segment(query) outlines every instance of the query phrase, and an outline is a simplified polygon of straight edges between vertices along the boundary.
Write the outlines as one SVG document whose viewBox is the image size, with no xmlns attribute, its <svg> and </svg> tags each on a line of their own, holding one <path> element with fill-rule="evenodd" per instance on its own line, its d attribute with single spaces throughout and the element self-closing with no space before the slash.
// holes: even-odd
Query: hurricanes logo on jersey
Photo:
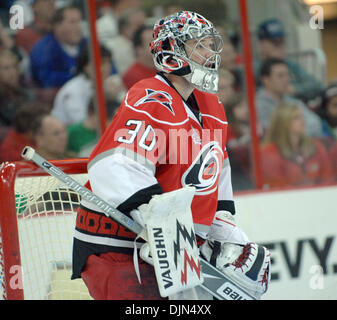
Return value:
<svg viewBox="0 0 337 320">
<path fill-rule="evenodd" d="M 168 109 L 174 114 L 175 114 L 172 107 L 172 99 L 171 95 L 164 91 L 157 91 L 150 89 L 146 89 L 146 96 L 137 101 L 137 102 L 133 105 L 138 106 L 142 104 L 152 102 L 156 102 L 162 105 Z"/>
<path fill-rule="evenodd" d="M 196 195 L 203 195 L 211 193 L 217 188 L 217 184 L 216 184 L 222 165 L 224 155 L 222 150 L 217 142 L 212 141 L 204 146 L 199 153 L 196 158 L 191 165 L 185 172 L 182 177 L 181 181 L 183 186 L 192 185 L 196 188 Z"/>
</svg>

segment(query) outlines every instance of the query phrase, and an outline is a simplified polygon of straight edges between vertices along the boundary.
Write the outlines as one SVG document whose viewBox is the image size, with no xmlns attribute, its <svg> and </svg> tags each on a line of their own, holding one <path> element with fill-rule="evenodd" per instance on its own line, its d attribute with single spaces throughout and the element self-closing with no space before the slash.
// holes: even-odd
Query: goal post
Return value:
<svg viewBox="0 0 337 320">
<path fill-rule="evenodd" d="M 21 161 L 10 163 L 2 163 L 0 169 L 0 291 L 0 299 L 14 300 L 71 299 L 77 300 L 90 298 L 82 279 L 70 280 L 73 235 L 76 216 L 76 212 L 80 199 L 79 195 L 62 184 L 55 178 L 47 174 L 40 168 L 31 162 Z M 50 161 L 57 167 L 84 185 L 87 180 L 87 159 L 69 159 L 65 160 Z"/>
</svg>

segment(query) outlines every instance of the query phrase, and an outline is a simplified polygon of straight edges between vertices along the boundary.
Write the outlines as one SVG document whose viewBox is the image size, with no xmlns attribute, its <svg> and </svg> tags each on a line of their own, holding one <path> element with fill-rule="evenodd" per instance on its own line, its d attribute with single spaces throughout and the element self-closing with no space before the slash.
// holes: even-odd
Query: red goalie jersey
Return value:
<svg viewBox="0 0 337 320">
<path fill-rule="evenodd" d="M 195 90 L 189 101 L 184 101 L 164 75 L 159 74 L 154 77 L 140 81 L 130 89 L 119 110 L 90 157 L 88 167 L 89 181 L 88 186 L 97 195 L 127 215 L 141 204 L 150 202 L 152 195 L 172 191 L 191 184 L 196 187 L 196 193 L 192 203 L 192 211 L 196 234 L 205 236 L 217 210 L 226 210 L 235 213 L 234 207 L 229 163 L 226 148 L 227 123 L 224 108 L 215 95 Z M 77 219 L 74 243 L 76 255 L 74 259 L 74 277 L 78 277 L 88 255 L 110 251 L 125 252 L 132 252 L 135 235 L 102 214 L 91 204 L 83 200 Z"/>
</svg>

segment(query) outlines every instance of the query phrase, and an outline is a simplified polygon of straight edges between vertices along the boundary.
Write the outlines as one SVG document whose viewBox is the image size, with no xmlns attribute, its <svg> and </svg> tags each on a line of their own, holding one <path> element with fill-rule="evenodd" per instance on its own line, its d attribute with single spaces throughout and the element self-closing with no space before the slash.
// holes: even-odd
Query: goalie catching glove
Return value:
<svg viewBox="0 0 337 320">
<path fill-rule="evenodd" d="M 263 293 L 267 291 L 270 280 L 270 253 L 266 248 L 255 243 L 249 242 L 248 238 L 243 231 L 236 226 L 234 218 L 229 212 L 223 211 L 218 211 L 215 216 L 207 236 L 207 239 L 201 247 L 201 254 L 205 260 L 209 261 L 214 266 L 252 295 L 259 299 Z"/>
</svg>

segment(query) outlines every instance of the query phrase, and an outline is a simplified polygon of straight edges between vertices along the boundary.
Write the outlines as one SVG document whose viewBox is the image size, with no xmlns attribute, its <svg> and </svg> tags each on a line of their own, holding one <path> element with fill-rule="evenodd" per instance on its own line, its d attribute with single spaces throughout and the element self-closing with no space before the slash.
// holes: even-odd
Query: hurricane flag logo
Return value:
<svg viewBox="0 0 337 320">
<path fill-rule="evenodd" d="M 147 103 L 155 102 L 160 104 L 169 109 L 171 113 L 175 114 L 172 107 L 172 99 L 171 95 L 164 91 L 157 91 L 150 89 L 146 89 L 146 96 L 143 97 L 133 105 L 138 106 L 142 104 Z"/>
</svg>

